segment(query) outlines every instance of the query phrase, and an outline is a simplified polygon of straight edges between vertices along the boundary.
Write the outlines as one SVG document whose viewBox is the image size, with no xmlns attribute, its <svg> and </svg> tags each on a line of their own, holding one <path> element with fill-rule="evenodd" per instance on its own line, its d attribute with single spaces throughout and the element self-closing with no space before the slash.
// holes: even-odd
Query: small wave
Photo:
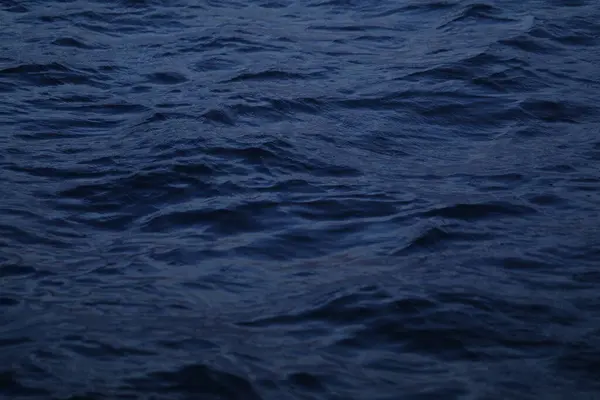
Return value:
<svg viewBox="0 0 600 400">
<path fill-rule="evenodd" d="M 151 373 L 144 377 L 128 379 L 128 385 L 122 389 L 134 389 L 138 392 L 162 393 L 166 395 L 170 393 L 177 393 L 188 396 L 207 396 L 219 398 L 253 400 L 260 400 L 261 398 L 251 381 L 243 377 L 201 364 L 190 364 L 171 371 L 159 371 Z"/>
<path fill-rule="evenodd" d="M 311 76 L 304 74 L 287 72 L 283 71 L 275 70 L 270 70 L 254 73 L 243 73 L 227 81 L 230 82 L 239 82 L 243 81 L 266 80 L 279 80 L 302 79 L 307 79 Z"/>
<path fill-rule="evenodd" d="M 149 82 L 155 84 L 172 85 L 184 83 L 189 80 L 185 76 L 179 73 L 173 72 L 157 72 L 146 76 Z"/>
<path fill-rule="evenodd" d="M 121 103 L 103 102 L 101 99 L 81 96 L 72 96 L 46 100 L 36 100 L 26 102 L 39 108 L 58 110 L 71 111 L 79 115 L 83 114 L 117 116 L 116 115 L 136 114 L 150 111 L 149 108 L 141 104 Z M 63 103 L 57 106 L 56 101 Z"/>
<path fill-rule="evenodd" d="M 539 206 L 557 206 L 565 203 L 565 199 L 557 195 L 553 194 L 539 194 L 531 196 L 528 200 L 532 203 Z"/>
<path fill-rule="evenodd" d="M 184 119 L 193 120 L 198 120 L 198 117 L 190 114 L 179 112 L 170 112 L 160 111 L 158 112 L 152 112 L 147 116 L 140 122 L 136 124 L 137 127 L 152 124 L 164 122 L 172 120 L 186 120 Z M 142 110 L 142 108 L 139 109 Z M 145 110 L 147 109 L 143 108 Z"/>
<path fill-rule="evenodd" d="M 559 100 L 541 99 L 536 99 L 530 98 L 521 102 L 520 106 L 523 110 L 541 120 L 548 122 L 569 122 L 571 123 L 584 122 L 588 117 L 593 116 L 595 120 L 598 113 L 598 107 L 564 99 Z"/>
<path fill-rule="evenodd" d="M 382 288 L 369 285 L 356 289 L 351 293 L 334 293 L 322 303 L 308 309 L 279 315 L 270 316 L 239 322 L 240 326 L 258 327 L 281 326 L 299 324 L 311 321 L 320 321 L 333 324 L 341 323 L 345 325 L 359 322 L 366 323 L 370 318 L 374 318 L 397 308 L 410 312 L 417 310 L 421 307 L 426 308 L 432 305 L 426 301 L 422 302 L 418 299 L 408 299 L 404 301 L 387 303 L 387 307 L 382 307 L 382 302 L 387 300 L 391 297 Z"/>
<path fill-rule="evenodd" d="M 235 124 L 235 119 L 228 111 L 219 109 L 210 109 L 203 113 L 202 116 L 204 119 L 210 122 L 215 122 L 221 124 L 230 125 L 230 126 Z"/>
<path fill-rule="evenodd" d="M 324 378 L 318 374 L 314 373 L 304 372 L 296 372 L 288 375 L 287 379 L 291 384 L 293 386 L 299 387 L 303 389 L 315 392 L 324 391 L 325 389 L 322 382 Z"/>
<path fill-rule="evenodd" d="M 18 306 L 21 302 L 20 300 L 15 297 L 7 296 L 0 296 L 0 307 L 13 307 Z"/>
<path fill-rule="evenodd" d="M 68 72 L 69 68 L 61 64 L 57 63 L 51 63 L 49 64 L 23 64 L 15 67 L 5 68 L 0 70 L 0 74 L 20 74 L 35 73 L 58 72 Z"/>
<path fill-rule="evenodd" d="M 60 167 L 51 167 L 36 165 L 29 165 L 25 166 L 15 165 L 11 165 L 6 168 L 12 171 L 26 173 L 38 177 L 57 177 L 65 179 L 95 178 L 104 177 L 107 171 L 95 171 L 88 168 L 71 168 L 71 166 L 59 168 Z"/>
<path fill-rule="evenodd" d="M 66 47 L 72 47 L 82 49 L 92 49 L 95 47 L 87 44 L 82 41 L 75 38 L 69 37 L 65 37 L 63 38 L 56 39 L 51 43 L 54 45 Z"/>
<path fill-rule="evenodd" d="M 268 227 L 261 222 L 267 215 L 276 212 L 278 205 L 277 203 L 262 201 L 237 206 L 227 209 L 208 210 L 203 207 L 202 209 L 179 211 L 177 208 L 185 208 L 185 206 L 179 206 L 174 210 L 165 209 L 155 214 L 150 216 L 141 222 L 144 230 L 151 231 L 166 231 L 192 225 L 199 228 L 203 227 L 210 232 L 222 234 L 230 234 L 242 232 L 250 232 L 259 231 Z"/>
<path fill-rule="evenodd" d="M 280 51 L 285 49 L 285 47 L 276 45 L 272 43 L 265 43 L 249 39 L 242 36 L 221 36 L 216 38 L 207 38 L 207 42 L 203 43 L 202 48 L 205 51 L 216 50 L 216 49 L 220 50 L 225 48 L 244 53 L 248 53 L 269 51 Z"/>
<path fill-rule="evenodd" d="M 387 8 L 373 15 L 376 17 L 388 17 L 394 15 L 414 12 L 413 13 L 420 15 L 425 12 L 435 12 L 443 10 L 451 9 L 457 6 L 457 3 L 453 1 L 431 0 L 424 1 L 420 0 L 421 1 L 408 1 L 407 4 L 400 7 L 391 8 Z"/>
<path fill-rule="evenodd" d="M 521 255 L 517 257 L 506 256 L 499 259 L 494 259 L 493 262 L 502 266 L 503 268 L 512 269 L 534 270 L 536 269 L 545 270 L 549 270 L 555 267 L 553 264 L 543 260 L 538 257 Z"/>
<path fill-rule="evenodd" d="M 537 211 L 532 207 L 504 202 L 489 202 L 485 203 L 457 204 L 424 212 L 423 215 L 430 217 L 438 217 L 452 219 L 470 220 L 501 216 L 521 216 L 534 214 Z"/>
<path fill-rule="evenodd" d="M 17 1 L 13 0 L 4 0 L 1 5 L 2 9 L 2 10 L 13 13 L 26 13 L 30 10 L 26 6 Z"/>
<path fill-rule="evenodd" d="M 529 53 L 538 54 L 555 54 L 561 52 L 561 48 L 555 45 L 553 45 L 547 40 L 536 38 L 528 34 L 522 34 L 506 39 L 502 39 L 497 43 Z"/>
<path fill-rule="evenodd" d="M 75 85 L 88 85 L 94 87 L 107 87 L 98 81 L 91 75 L 68 67 L 59 63 L 51 63 L 49 64 L 23 64 L 15 67 L 5 68 L 0 70 L 0 77 L 5 76 L 11 76 L 35 85 L 46 86 L 54 86 L 70 84 Z"/>
<path fill-rule="evenodd" d="M 195 71 L 203 72 L 214 71 L 227 71 L 233 68 L 238 65 L 238 62 L 228 57 L 222 56 L 215 56 L 213 57 L 209 57 L 203 58 L 199 61 L 194 63 L 190 68 Z"/>
<path fill-rule="evenodd" d="M 555 363 L 562 372 L 568 376 L 575 376 L 579 374 L 583 374 L 597 383 L 600 376 L 597 371 L 600 371 L 600 343 L 598 343 L 598 336 L 600 333 L 598 330 L 593 330 L 583 335 L 575 340 L 556 358 Z"/>
<path fill-rule="evenodd" d="M 493 5 L 485 3 L 472 3 L 465 6 L 459 11 L 458 11 L 451 16 L 448 21 L 443 22 L 438 28 L 443 28 L 455 23 L 471 19 L 479 21 L 483 21 L 487 20 L 501 22 L 511 22 L 515 19 L 504 17 L 503 14 L 503 10 Z"/>
<path fill-rule="evenodd" d="M 315 99 L 301 99 L 265 99 L 257 103 L 239 102 L 239 103 L 227 106 L 227 110 L 231 113 L 239 117 L 259 117 L 274 121 L 283 121 L 295 116 L 297 114 L 317 114 L 321 112 L 321 103 Z"/>
<path fill-rule="evenodd" d="M 414 251 L 425 250 L 429 251 L 442 248 L 449 248 L 453 243 L 455 249 L 458 249 L 457 243 L 462 243 L 470 247 L 479 241 L 494 239 L 494 236 L 486 232 L 472 231 L 465 229 L 459 229 L 455 227 L 444 226 L 438 227 L 437 226 L 426 229 L 418 234 L 410 240 L 409 244 L 391 253 L 392 256 L 405 255 Z"/>
<path fill-rule="evenodd" d="M 98 174 L 105 179 L 100 179 L 95 183 L 79 184 L 67 189 L 63 189 L 59 193 L 62 198 L 79 199 L 94 203 L 98 206 L 113 204 L 117 207 L 119 203 L 130 204 L 132 200 L 144 201 L 144 198 L 152 196 L 156 200 L 160 201 L 171 198 L 178 199 L 177 194 L 187 193 L 185 188 L 191 185 L 202 185 L 200 178 L 211 174 L 211 169 L 199 166 L 193 167 L 188 165 L 188 171 L 193 171 L 195 175 L 183 174 L 177 172 L 165 170 L 144 171 L 124 177 L 120 177 L 109 179 L 104 171 Z M 177 170 L 177 164 L 171 168 Z M 70 177 L 80 177 L 78 174 Z"/>
<path fill-rule="evenodd" d="M 353 199 L 333 198 L 329 199 L 325 198 L 294 203 L 290 207 L 288 211 L 307 220 L 320 221 L 348 221 L 354 219 L 362 219 L 385 216 L 394 215 L 397 210 L 394 204 L 389 202 L 365 199 Z"/>
<path fill-rule="evenodd" d="M 18 243 L 29 245 L 42 244 L 50 246 L 54 246 L 57 248 L 67 248 L 71 247 L 71 243 L 64 237 L 52 233 L 45 229 L 41 231 L 39 228 L 28 226 L 28 228 L 20 228 L 16 226 L 8 224 L 5 222 L 0 224 L 0 232 L 4 235 L 9 235 Z"/>
<path fill-rule="evenodd" d="M 2 369 L 0 372 L 0 393 L 4 393 L 6 395 L 11 397 L 22 396 L 40 396 L 49 397 L 53 394 L 48 390 L 43 389 L 28 385 L 20 379 L 19 375 L 16 370 L 6 369 Z"/>
<path fill-rule="evenodd" d="M 93 358 L 97 357 L 117 359 L 123 357 L 150 356 L 154 355 L 156 353 L 140 348 L 128 347 L 123 345 L 119 346 L 112 345 L 99 340 L 95 340 L 87 339 L 81 336 L 76 336 L 74 335 L 69 338 L 72 343 L 65 345 L 65 348 L 85 358 Z"/>
<path fill-rule="evenodd" d="M 24 265 L 21 263 L 10 263 L 4 262 L 0 264 L 0 276 L 4 278 L 11 276 L 18 276 L 34 274 L 37 270 L 32 266 Z"/>
</svg>

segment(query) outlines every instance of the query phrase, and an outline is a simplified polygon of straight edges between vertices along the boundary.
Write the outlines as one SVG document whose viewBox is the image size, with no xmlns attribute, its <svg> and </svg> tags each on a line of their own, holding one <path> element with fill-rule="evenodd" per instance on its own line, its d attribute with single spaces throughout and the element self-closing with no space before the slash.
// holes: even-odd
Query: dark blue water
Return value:
<svg viewBox="0 0 600 400">
<path fill-rule="evenodd" d="M 1 0 L 0 13 L 0 395 L 1 399 L 600 399 L 600 6 L 593 0 L 500 1 L 358 0 L 214 1 L 210 0 Z"/>
</svg>

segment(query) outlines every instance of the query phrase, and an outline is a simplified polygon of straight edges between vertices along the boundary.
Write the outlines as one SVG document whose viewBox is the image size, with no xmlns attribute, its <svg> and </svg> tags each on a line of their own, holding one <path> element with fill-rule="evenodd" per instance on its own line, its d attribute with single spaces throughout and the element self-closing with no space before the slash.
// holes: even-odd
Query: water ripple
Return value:
<svg viewBox="0 0 600 400">
<path fill-rule="evenodd" d="M 346 0 L 174 1 L 142 0 L 78 1 L 4 0 L 0 6 L 0 256 L 0 395 L 13 399 L 186 399 L 190 398 L 253 399 L 598 398 L 598 380 L 598 221 L 600 143 L 598 137 L 600 14 L 592 1 L 523 2 Z"/>
</svg>

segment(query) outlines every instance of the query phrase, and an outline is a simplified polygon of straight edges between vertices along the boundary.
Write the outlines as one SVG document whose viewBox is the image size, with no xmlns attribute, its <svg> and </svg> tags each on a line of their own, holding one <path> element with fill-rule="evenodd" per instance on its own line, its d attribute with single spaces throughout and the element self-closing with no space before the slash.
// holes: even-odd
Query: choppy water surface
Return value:
<svg viewBox="0 0 600 400">
<path fill-rule="evenodd" d="M 12 399 L 600 399 L 600 193 L 600 7 L 592 0 L 567 1 L 289 0 L 267 1 L 120 0 L 88 1 L 1 0 L 0 15 L 0 396 Z"/>
</svg>

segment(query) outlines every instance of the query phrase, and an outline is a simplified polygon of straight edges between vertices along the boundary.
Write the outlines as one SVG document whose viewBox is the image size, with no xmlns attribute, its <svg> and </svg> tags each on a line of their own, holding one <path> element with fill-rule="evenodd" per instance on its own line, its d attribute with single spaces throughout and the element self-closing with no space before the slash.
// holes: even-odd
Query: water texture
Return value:
<svg viewBox="0 0 600 400">
<path fill-rule="evenodd" d="M 0 397 L 8 399 L 369 399 L 600 399 L 600 8 L 594 0 L 470 1 L 388 0 L 0 0 Z"/>
</svg>

